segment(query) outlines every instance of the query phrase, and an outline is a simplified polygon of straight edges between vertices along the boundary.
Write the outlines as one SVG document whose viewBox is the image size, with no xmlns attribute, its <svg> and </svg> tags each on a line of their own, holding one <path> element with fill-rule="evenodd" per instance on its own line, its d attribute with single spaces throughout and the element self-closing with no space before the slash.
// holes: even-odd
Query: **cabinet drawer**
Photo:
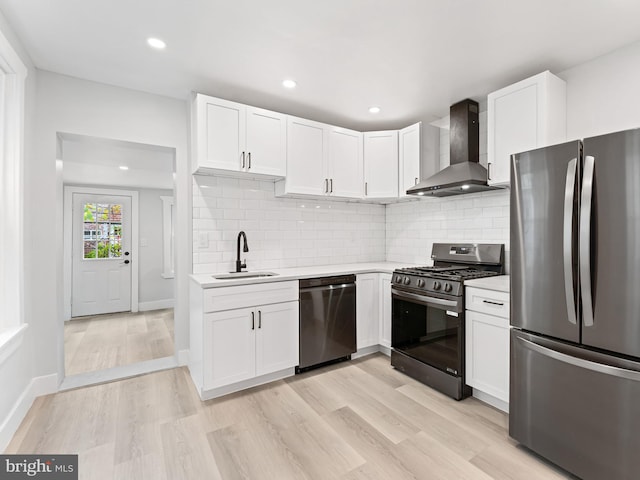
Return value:
<svg viewBox="0 0 640 480">
<path fill-rule="evenodd" d="M 203 297 L 204 313 L 271 304 L 298 300 L 298 281 L 275 282 L 204 289 Z"/>
<path fill-rule="evenodd" d="M 510 310 L 510 297 L 508 293 L 472 287 L 466 287 L 466 309 L 508 319 Z"/>
</svg>

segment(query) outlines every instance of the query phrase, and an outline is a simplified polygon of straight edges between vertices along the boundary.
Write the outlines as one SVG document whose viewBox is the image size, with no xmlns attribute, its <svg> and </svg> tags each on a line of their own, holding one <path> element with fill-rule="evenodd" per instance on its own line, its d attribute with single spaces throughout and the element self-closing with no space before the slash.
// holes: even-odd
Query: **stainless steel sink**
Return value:
<svg viewBox="0 0 640 480">
<path fill-rule="evenodd" d="M 221 280 L 234 279 L 243 279 L 250 278 L 269 277 L 276 276 L 279 274 L 272 272 L 233 272 L 231 273 L 218 275 L 214 275 L 212 278 Z"/>
</svg>

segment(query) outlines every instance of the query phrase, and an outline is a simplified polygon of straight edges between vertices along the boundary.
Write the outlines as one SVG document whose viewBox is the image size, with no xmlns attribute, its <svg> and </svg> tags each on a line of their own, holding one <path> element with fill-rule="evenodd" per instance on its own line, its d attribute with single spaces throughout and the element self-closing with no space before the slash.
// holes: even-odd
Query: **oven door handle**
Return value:
<svg viewBox="0 0 640 480">
<path fill-rule="evenodd" d="M 427 306 L 431 306 L 437 308 L 451 310 L 458 312 L 460 305 L 460 301 L 442 299 L 434 297 L 426 297 L 422 295 L 415 294 L 395 289 L 392 288 L 392 295 L 396 297 L 408 300 Z"/>
</svg>

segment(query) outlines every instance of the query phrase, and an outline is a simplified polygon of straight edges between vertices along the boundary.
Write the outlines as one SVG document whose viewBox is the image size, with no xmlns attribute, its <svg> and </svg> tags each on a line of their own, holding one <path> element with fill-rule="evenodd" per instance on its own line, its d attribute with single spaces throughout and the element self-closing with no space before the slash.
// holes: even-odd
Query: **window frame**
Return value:
<svg viewBox="0 0 640 480">
<path fill-rule="evenodd" d="M 160 196 L 162 203 L 163 249 L 163 271 L 161 276 L 166 279 L 170 279 L 175 277 L 175 268 L 174 264 L 175 260 L 174 252 L 175 244 L 175 198 L 172 196 Z"/>
<path fill-rule="evenodd" d="M 0 221 L 0 252 L 10 252 L 10 255 L 0 255 L 0 364 L 18 347 L 26 327 L 24 315 L 24 250 L 23 175 L 24 143 L 25 89 L 28 71 L 25 65 L 2 31 L 0 31 L 0 73 L 2 77 L 2 87 L 0 91 L 0 133 L 2 149 L 0 153 L 0 209 L 2 217 Z"/>
</svg>

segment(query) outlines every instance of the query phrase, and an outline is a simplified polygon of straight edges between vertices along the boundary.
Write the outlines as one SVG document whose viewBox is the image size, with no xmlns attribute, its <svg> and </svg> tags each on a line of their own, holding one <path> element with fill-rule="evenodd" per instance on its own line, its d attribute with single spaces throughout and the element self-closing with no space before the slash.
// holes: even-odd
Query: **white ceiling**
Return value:
<svg viewBox="0 0 640 480">
<path fill-rule="evenodd" d="M 636 0 L 251 0 L 31 0 L 0 0 L 0 9 L 23 42 L 38 68 L 73 76 L 184 99 L 191 90 L 335 124 L 365 130 L 400 127 L 417 120 L 432 121 L 447 114 L 449 105 L 467 97 L 481 100 L 489 92 L 546 69 L 556 73 L 640 39 L 640 2 Z M 152 51 L 144 42 L 149 35 L 164 39 L 168 45 L 166 51 Z M 295 90 L 285 90 L 280 83 L 287 76 L 299 82 Z M 370 105 L 380 105 L 383 111 L 375 116 L 366 111 Z"/>
<path fill-rule="evenodd" d="M 117 186 L 142 188 L 173 189 L 175 151 L 171 148 L 64 133 L 60 133 L 58 159 L 62 161 L 63 184 L 70 184 Z M 126 166 L 129 170 L 121 170 L 119 166 Z"/>
</svg>

